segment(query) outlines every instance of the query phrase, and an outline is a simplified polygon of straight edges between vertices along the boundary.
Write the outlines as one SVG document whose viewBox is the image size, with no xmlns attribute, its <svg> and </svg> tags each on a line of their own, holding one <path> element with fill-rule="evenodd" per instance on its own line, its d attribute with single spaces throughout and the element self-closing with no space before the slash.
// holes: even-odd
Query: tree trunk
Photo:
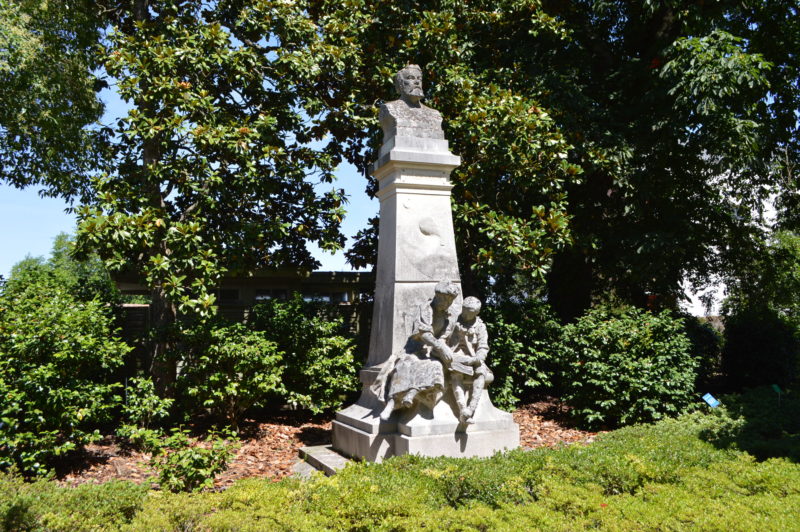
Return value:
<svg viewBox="0 0 800 532">
<path fill-rule="evenodd" d="M 149 340 L 150 372 L 159 395 L 168 397 L 174 395 L 174 386 L 177 375 L 177 366 L 175 332 L 177 310 L 160 284 L 156 284 L 152 289 L 152 296 L 150 308 L 151 316 L 151 336 Z M 164 197 L 159 183 L 152 179 L 148 179 L 150 170 L 159 160 L 159 140 L 154 138 L 143 141 L 142 152 L 143 178 L 151 183 L 150 204 L 157 210 L 165 211 Z M 133 17 L 136 22 L 150 21 L 149 0 L 134 0 Z M 149 117 L 154 117 L 156 107 L 153 100 L 143 98 L 135 102 L 140 112 Z M 141 95 L 149 94 L 149 82 L 144 78 L 139 81 Z M 158 245 L 158 252 L 166 257 L 171 253 L 165 243 L 161 241 Z"/>
<path fill-rule="evenodd" d="M 150 306 L 151 320 L 151 328 L 148 349 L 150 361 L 150 373 L 153 379 L 157 393 L 163 397 L 170 397 L 174 395 L 174 386 L 177 375 L 177 362 L 175 354 L 176 343 L 174 337 L 174 328 L 176 321 L 176 308 L 167 298 L 162 288 L 158 286 L 152 290 L 152 298 Z"/>
</svg>

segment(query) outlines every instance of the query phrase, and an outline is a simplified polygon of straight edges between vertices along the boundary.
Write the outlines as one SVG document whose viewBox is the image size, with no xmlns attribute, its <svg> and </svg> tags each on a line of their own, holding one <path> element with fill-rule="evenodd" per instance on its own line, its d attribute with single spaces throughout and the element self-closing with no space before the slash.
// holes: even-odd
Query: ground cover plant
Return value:
<svg viewBox="0 0 800 532">
<path fill-rule="evenodd" d="M 742 421 L 750 415 L 740 405 L 756 408 L 766 400 L 761 389 L 740 398 L 723 398 L 727 407 L 606 433 L 589 446 L 575 445 L 554 450 L 516 451 L 488 459 L 435 459 L 406 456 L 378 464 L 356 464 L 329 478 L 319 476 L 309 481 L 288 480 L 276 483 L 258 480 L 240 481 L 222 493 L 178 494 L 146 491 L 124 483 L 68 489 L 43 481 L 24 483 L 12 476 L 0 476 L 0 522 L 21 529 L 213 530 L 224 529 L 249 530 L 510 530 L 533 529 L 558 530 L 602 529 L 621 530 L 797 530 L 800 522 L 800 464 L 784 454 L 761 461 L 740 449 L 737 439 L 749 433 Z M 781 417 L 768 411 L 761 415 L 762 424 L 782 426 Z M 781 404 L 797 413 L 798 398 L 785 391 Z M 748 434 L 765 442 L 769 435 L 762 431 Z M 94 506 L 85 502 L 95 496 Z"/>
</svg>

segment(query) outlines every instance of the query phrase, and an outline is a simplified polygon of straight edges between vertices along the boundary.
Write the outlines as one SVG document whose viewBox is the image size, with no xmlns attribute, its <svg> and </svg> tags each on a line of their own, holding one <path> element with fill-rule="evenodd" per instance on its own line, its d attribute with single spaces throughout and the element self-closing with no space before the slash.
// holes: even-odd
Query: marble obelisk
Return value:
<svg viewBox="0 0 800 532">
<path fill-rule="evenodd" d="M 372 327 L 367 364 L 360 374 L 363 390 L 359 401 L 338 413 L 333 424 L 333 447 L 351 457 L 377 461 L 390 456 L 414 452 L 425 455 L 471 456 L 492 454 L 495 450 L 517 447 L 519 438 L 518 430 L 510 415 L 495 409 L 485 394 L 477 425 L 470 428 L 474 435 L 464 431 L 453 414 L 452 401 L 444 401 L 429 411 L 398 412 L 385 422 L 379 418 L 384 403 L 370 389 L 383 364 L 406 344 L 412 329 L 414 312 L 420 304 L 432 298 L 436 284 L 444 280 L 460 285 L 450 199 L 452 185 L 449 179 L 451 171 L 460 164 L 460 157 L 452 154 L 442 131 L 442 114 L 422 103 L 422 72 L 416 65 L 409 65 L 396 74 L 395 85 L 402 98 L 382 105 L 379 116 L 385 137 L 372 173 L 380 185 L 377 194 L 380 201 L 379 245 Z M 504 431 L 495 443 L 494 436 L 482 433 L 487 429 Z M 460 295 L 454 305 L 460 305 Z"/>
</svg>

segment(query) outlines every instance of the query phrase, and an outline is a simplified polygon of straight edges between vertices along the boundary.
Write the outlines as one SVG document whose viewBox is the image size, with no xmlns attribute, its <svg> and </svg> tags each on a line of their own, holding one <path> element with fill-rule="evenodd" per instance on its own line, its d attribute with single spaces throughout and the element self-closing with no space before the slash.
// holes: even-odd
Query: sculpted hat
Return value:
<svg viewBox="0 0 800 532">
<path fill-rule="evenodd" d="M 479 311 L 482 305 L 480 300 L 475 297 L 471 296 L 464 299 L 462 303 L 462 308 L 467 308 L 472 310 Z"/>
<path fill-rule="evenodd" d="M 442 281 L 436 285 L 434 289 L 436 294 L 448 295 L 449 296 L 456 297 L 460 294 L 458 287 L 449 281 Z"/>
</svg>

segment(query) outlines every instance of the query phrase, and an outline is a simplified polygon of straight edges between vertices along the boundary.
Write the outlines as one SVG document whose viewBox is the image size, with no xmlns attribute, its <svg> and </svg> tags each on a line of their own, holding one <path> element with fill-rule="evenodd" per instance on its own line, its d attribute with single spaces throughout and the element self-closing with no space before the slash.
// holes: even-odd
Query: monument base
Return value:
<svg viewBox="0 0 800 532">
<path fill-rule="evenodd" d="M 488 457 L 500 451 L 514 449 L 519 446 L 519 429 L 511 414 L 493 407 L 486 389 L 482 394 L 473 417 L 474 423 L 468 425 L 460 423 L 455 414 L 457 410 L 454 396 L 450 388 L 432 410 L 424 405 L 417 405 L 411 409 L 395 411 L 387 422 L 379 418 L 384 405 L 368 388 L 379 371 L 374 368 L 369 368 L 361 371 L 361 377 L 364 387 L 359 401 L 337 413 L 333 426 L 333 449 L 351 458 L 379 462 L 389 457 L 410 454 L 433 457 L 437 456 L 460 457 Z"/>
</svg>

